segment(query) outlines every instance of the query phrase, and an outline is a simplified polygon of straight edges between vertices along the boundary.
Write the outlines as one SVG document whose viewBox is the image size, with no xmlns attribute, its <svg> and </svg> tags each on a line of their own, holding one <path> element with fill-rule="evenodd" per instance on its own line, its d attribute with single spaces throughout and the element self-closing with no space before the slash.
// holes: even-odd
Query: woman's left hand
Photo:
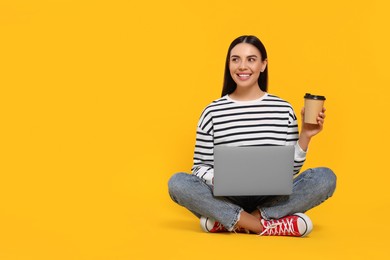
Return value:
<svg viewBox="0 0 390 260">
<path fill-rule="evenodd" d="M 302 119 L 302 123 L 301 134 L 305 135 L 306 137 L 310 138 L 316 135 L 320 132 L 321 132 L 323 128 L 324 122 L 326 116 L 325 113 L 326 109 L 327 108 L 323 107 L 322 112 L 321 111 L 317 117 L 317 123 L 319 124 L 309 124 L 304 122 L 304 108 L 302 108 L 301 113 Z"/>
</svg>

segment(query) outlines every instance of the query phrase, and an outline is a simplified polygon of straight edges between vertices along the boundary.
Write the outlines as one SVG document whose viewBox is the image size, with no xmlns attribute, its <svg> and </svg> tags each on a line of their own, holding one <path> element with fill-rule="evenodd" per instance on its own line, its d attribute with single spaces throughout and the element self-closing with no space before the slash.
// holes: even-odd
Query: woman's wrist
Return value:
<svg viewBox="0 0 390 260">
<path fill-rule="evenodd" d="M 299 137 L 298 143 L 299 145 L 302 149 L 302 150 L 307 151 L 309 144 L 311 140 L 311 136 L 306 135 L 304 132 L 302 132 Z"/>
</svg>

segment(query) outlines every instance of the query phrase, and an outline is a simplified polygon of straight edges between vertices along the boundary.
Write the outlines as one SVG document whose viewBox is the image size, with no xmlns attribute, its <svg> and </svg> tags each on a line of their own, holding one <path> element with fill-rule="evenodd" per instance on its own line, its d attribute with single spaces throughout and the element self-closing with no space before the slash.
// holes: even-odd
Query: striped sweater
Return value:
<svg viewBox="0 0 390 260">
<path fill-rule="evenodd" d="M 216 145 L 239 146 L 291 145 L 295 145 L 294 168 L 294 175 L 299 172 L 306 158 L 306 152 L 300 148 L 297 142 L 299 137 L 298 130 L 297 119 L 292 107 L 289 103 L 276 96 L 267 93 L 257 100 L 245 101 L 237 101 L 233 100 L 227 95 L 214 101 L 206 107 L 202 113 L 197 126 L 196 142 L 193 162 L 192 173 L 200 178 L 210 185 L 212 185 L 214 160 L 213 159 L 213 149 Z"/>
</svg>

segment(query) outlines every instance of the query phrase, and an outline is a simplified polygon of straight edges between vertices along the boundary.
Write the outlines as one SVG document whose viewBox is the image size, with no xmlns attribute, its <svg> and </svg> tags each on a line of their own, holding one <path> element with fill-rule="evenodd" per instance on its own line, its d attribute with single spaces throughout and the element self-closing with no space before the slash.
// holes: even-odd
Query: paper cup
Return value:
<svg viewBox="0 0 390 260">
<path fill-rule="evenodd" d="M 310 124 L 318 124 L 317 122 L 317 118 L 319 114 L 322 110 L 324 103 L 326 99 L 325 96 L 315 95 L 309 94 L 311 93 L 306 93 L 304 97 L 305 102 L 304 107 L 304 122 Z"/>
</svg>

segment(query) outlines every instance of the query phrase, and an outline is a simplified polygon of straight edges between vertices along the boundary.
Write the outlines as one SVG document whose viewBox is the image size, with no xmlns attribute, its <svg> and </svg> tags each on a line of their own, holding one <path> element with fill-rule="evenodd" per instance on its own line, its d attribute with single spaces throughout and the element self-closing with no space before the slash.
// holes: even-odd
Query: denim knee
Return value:
<svg viewBox="0 0 390 260">
<path fill-rule="evenodd" d="M 178 203 L 177 197 L 178 198 L 180 198 L 186 191 L 186 186 L 184 183 L 188 180 L 189 174 L 185 173 L 176 173 L 169 179 L 168 184 L 168 191 L 171 198 L 171 199 L 177 203 Z"/>
<path fill-rule="evenodd" d="M 336 184 L 337 178 L 335 174 L 330 168 L 324 167 L 318 167 L 320 168 L 315 168 L 316 174 L 317 177 L 321 179 L 320 183 L 322 184 L 323 190 L 326 194 L 328 198 L 329 197 L 332 196 L 336 188 Z"/>
</svg>

